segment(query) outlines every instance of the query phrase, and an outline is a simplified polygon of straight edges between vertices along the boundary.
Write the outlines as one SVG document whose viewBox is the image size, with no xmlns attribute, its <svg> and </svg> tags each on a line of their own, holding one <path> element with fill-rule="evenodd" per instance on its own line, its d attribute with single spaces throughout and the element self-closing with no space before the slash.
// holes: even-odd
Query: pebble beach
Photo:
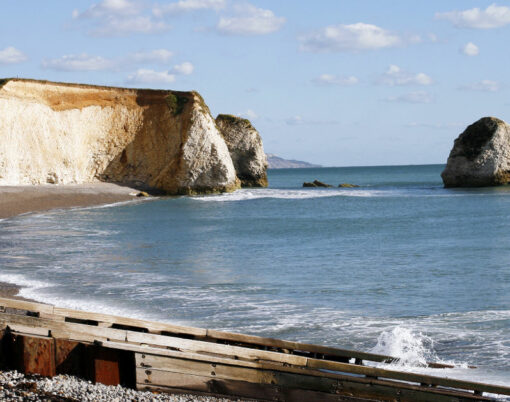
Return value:
<svg viewBox="0 0 510 402">
<path fill-rule="evenodd" d="M 74 377 L 66 375 L 59 375 L 52 378 L 47 378 L 39 376 L 28 376 L 16 371 L 5 371 L 0 373 L 0 401 L 55 401 L 59 402 L 98 401 L 133 401 L 142 402 L 157 401 L 180 402 L 196 401 L 221 402 L 241 401 L 237 399 L 231 399 L 182 394 L 175 395 L 136 391 L 119 386 L 108 386 L 101 384 L 96 384 Z"/>
</svg>

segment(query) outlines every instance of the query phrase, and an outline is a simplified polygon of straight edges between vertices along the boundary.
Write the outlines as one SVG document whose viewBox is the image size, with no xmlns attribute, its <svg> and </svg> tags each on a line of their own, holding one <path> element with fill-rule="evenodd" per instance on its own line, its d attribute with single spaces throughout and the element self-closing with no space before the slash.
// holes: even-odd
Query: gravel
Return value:
<svg viewBox="0 0 510 402">
<path fill-rule="evenodd" d="M 219 398 L 206 396 L 161 394 L 137 391 L 119 386 L 108 386 L 101 384 L 94 384 L 89 381 L 66 375 L 59 375 L 52 378 L 48 378 L 35 375 L 25 375 L 16 371 L 2 371 L 0 375 L 0 401 L 56 401 L 60 402 L 83 401 L 116 401 L 120 402 L 127 401 L 167 401 L 178 402 L 197 401 L 220 402 L 232 402 L 232 399 Z"/>
</svg>

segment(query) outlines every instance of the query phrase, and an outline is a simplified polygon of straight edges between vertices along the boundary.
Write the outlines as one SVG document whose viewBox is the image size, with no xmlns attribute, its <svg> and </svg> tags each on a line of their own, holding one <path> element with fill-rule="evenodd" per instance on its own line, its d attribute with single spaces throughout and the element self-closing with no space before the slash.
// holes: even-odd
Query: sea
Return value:
<svg viewBox="0 0 510 402">
<path fill-rule="evenodd" d="M 0 221 L 0 281 L 22 285 L 21 296 L 65 307 L 258 335 L 399 356 L 399 369 L 510 386 L 510 187 L 463 189 L 443 189 L 440 174 L 445 165 L 425 165 L 268 170 L 269 188 L 240 189 L 234 193 L 193 197 L 164 197 L 146 201 L 28 214 Z M 453 369 L 423 369 L 425 360 L 455 364 Z M 302 188 L 303 182 L 316 179 L 335 186 L 331 188 Z M 339 182 L 360 185 L 355 188 L 338 188 Z"/>
</svg>

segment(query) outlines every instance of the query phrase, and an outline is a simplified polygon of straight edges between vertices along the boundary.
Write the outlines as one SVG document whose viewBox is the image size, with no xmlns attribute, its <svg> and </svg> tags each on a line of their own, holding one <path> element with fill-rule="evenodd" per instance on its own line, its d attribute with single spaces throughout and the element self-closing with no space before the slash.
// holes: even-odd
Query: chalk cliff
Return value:
<svg viewBox="0 0 510 402">
<path fill-rule="evenodd" d="M 239 182 L 226 144 L 201 96 L 195 92 L 129 89 L 17 79 L 0 80 L 0 184 L 84 183 L 98 181 L 114 182 L 143 188 L 160 190 L 169 194 L 190 194 L 229 191 L 239 188 Z"/>
<path fill-rule="evenodd" d="M 261 138 L 258 132 L 253 126 L 249 120 L 231 115 L 221 114 L 216 117 L 216 123 L 228 147 L 237 175 L 240 180 L 243 187 L 265 187 L 268 185 L 267 176 L 267 159 L 263 147 Z"/>
<path fill-rule="evenodd" d="M 479 187 L 506 184 L 510 182 L 510 125 L 499 119 L 492 117 L 484 117 L 471 125 L 456 139 L 448 159 L 446 168 L 441 174 L 445 187 Z"/>
</svg>

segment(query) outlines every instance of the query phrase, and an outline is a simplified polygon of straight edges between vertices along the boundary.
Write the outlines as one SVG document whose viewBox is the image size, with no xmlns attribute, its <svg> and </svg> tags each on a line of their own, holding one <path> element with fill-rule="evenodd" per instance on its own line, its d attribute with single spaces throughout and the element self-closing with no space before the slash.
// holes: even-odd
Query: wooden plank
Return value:
<svg viewBox="0 0 510 402">
<path fill-rule="evenodd" d="M 145 369 L 156 367 L 164 367 L 165 356 L 214 363 L 224 364 L 233 366 L 257 368 L 277 372 L 284 372 L 336 379 L 339 381 L 339 386 L 354 383 L 360 384 L 361 388 L 373 385 L 378 385 L 395 389 L 403 389 L 424 392 L 429 395 L 429 400 L 431 400 L 430 394 L 438 394 L 452 396 L 456 398 L 459 396 L 459 391 L 448 391 L 438 388 L 424 387 L 403 382 L 396 382 L 388 380 L 369 379 L 364 377 L 358 377 L 309 369 L 269 363 L 258 363 L 240 360 L 222 358 L 214 356 L 160 349 L 146 346 L 128 345 L 111 342 L 106 342 L 105 346 L 112 348 L 118 347 L 140 353 L 144 360 L 138 359 L 138 367 Z M 460 395 L 471 400 L 490 400 L 492 399 L 477 396 L 464 392 Z M 349 392 L 347 387 L 345 392 Z"/>
<path fill-rule="evenodd" d="M 235 358 L 241 358 L 254 361 L 264 360 L 304 366 L 307 362 L 307 358 L 300 356 L 286 354 L 255 349 L 251 349 L 235 346 L 220 344 L 216 344 L 204 341 L 192 340 L 152 334 L 145 334 L 128 332 L 127 337 L 127 341 L 136 343 L 154 345 L 174 348 L 180 350 L 201 353 L 209 353 L 228 356 Z"/>
<path fill-rule="evenodd" d="M 391 399 L 405 391 L 410 395 L 410 400 L 417 400 L 430 401 L 433 393 L 435 400 L 451 401 L 452 397 L 473 400 L 472 395 L 449 392 L 438 389 L 379 381 L 374 382 L 347 376 L 324 376 L 317 372 L 310 376 L 310 371 L 297 370 L 293 372 L 283 372 L 289 368 L 276 366 L 276 370 L 256 368 L 244 368 L 228 365 L 189 361 L 181 359 L 166 358 L 144 355 L 137 355 L 137 382 L 144 382 L 145 378 L 152 377 L 152 382 L 158 385 L 169 386 L 165 381 L 175 373 L 194 375 L 226 380 L 244 381 L 256 384 L 276 385 L 281 389 L 289 389 L 318 392 L 328 394 L 343 392 L 346 396 L 355 391 L 355 395 L 359 395 L 361 391 L 365 390 L 364 397 L 370 397 L 386 395 Z M 373 392 L 375 387 L 380 387 L 382 391 Z"/>
<path fill-rule="evenodd" d="M 54 306 L 50 305 L 32 302 L 21 300 L 4 298 L 0 298 L 0 307 L 8 307 L 35 312 L 43 312 L 47 314 L 53 314 Z"/>
<path fill-rule="evenodd" d="M 10 330 L 14 332 L 18 332 L 26 334 L 41 336 L 46 337 L 50 336 L 50 332 L 47 328 L 30 326 L 22 324 L 17 323 L 13 323 L 9 325 Z"/>
<path fill-rule="evenodd" d="M 104 328 L 92 326 L 87 326 L 80 324 L 69 323 L 34 317 L 5 314 L 0 314 L 0 328 L 13 327 L 17 325 L 23 325 L 32 328 L 43 328 L 51 331 L 52 335 L 58 333 L 59 337 L 66 339 L 70 339 L 90 341 L 90 339 L 125 341 L 127 338 L 127 331 L 109 328 Z"/>
<path fill-rule="evenodd" d="M 89 334 L 98 339 L 115 340 L 154 344 L 191 352 L 200 353 L 220 354 L 232 358 L 242 358 L 257 362 L 270 361 L 300 366 L 308 365 L 308 367 L 318 369 L 325 369 L 376 377 L 383 377 L 392 379 L 475 390 L 479 392 L 488 392 L 506 395 L 510 395 L 510 388 L 456 380 L 452 380 L 440 377 L 426 376 L 389 370 L 379 369 L 317 359 L 311 359 L 294 355 L 232 346 L 165 336 L 91 326 L 85 326 L 81 324 L 64 323 L 51 320 L 32 317 L 4 314 L 0 314 L 0 323 L 5 327 L 7 322 L 33 326 L 45 326 L 55 331 L 61 331 L 64 336 L 66 331 L 78 334 L 86 329 Z"/>
<path fill-rule="evenodd" d="M 141 374 L 137 372 L 137 389 L 146 390 L 156 387 L 161 390 L 171 393 L 175 389 L 185 390 L 210 394 L 234 396 L 238 397 L 262 399 L 263 400 L 279 400 L 279 391 L 277 387 L 272 385 L 256 384 L 238 381 L 225 380 L 195 375 L 165 372 L 162 377 L 160 372 L 154 372 L 150 374 L 146 374 L 144 370 L 140 370 Z M 164 385 L 158 383 L 164 382 Z"/>
<path fill-rule="evenodd" d="M 57 319 L 65 317 L 96 321 L 105 324 L 120 325 L 143 329 L 153 333 L 165 332 L 169 334 L 194 336 L 222 342 L 236 342 L 257 347 L 270 348 L 307 353 L 327 355 L 331 357 L 359 359 L 380 362 L 391 362 L 397 359 L 389 356 L 328 347 L 249 335 L 197 328 L 173 325 L 172 324 L 149 321 L 122 317 L 98 313 L 93 313 L 50 306 L 37 303 L 18 301 L 11 303 L 11 299 L 0 299 L 0 306 L 4 301 L 4 304 L 39 312 L 51 315 Z M 435 367 L 452 367 L 444 364 L 431 363 Z"/>
<path fill-rule="evenodd" d="M 93 313 L 82 311 L 55 307 L 53 314 L 56 316 L 78 318 L 76 319 L 92 320 L 100 322 L 108 323 L 112 325 L 116 324 L 120 326 L 126 326 L 136 328 L 144 329 L 150 332 L 160 332 L 164 331 L 177 334 L 183 334 L 201 337 L 205 337 L 207 331 L 206 329 L 187 327 L 157 322 L 143 320 L 123 317 L 110 315 L 99 313 Z"/>
<path fill-rule="evenodd" d="M 232 366 L 222 364 L 173 358 L 168 357 L 158 360 L 147 358 L 147 355 L 137 354 L 135 356 L 137 367 L 141 369 L 149 372 L 153 370 L 164 371 L 205 376 L 216 378 L 232 379 L 257 383 L 261 383 L 270 384 L 276 381 L 275 374 L 269 371 L 246 367 Z M 146 365 L 152 365 L 148 369 Z"/>
<path fill-rule="evenodd" d="M 313 359 L 308 359 L 307 367 L 314 369 L 324 369 L 368 376 L 376 378 L 385 378 L 418 383 L 427 384 L 433 386 L 441 386 L 476 391 L 481 392 L 485 392 L 503 395 L 510 395 L 510 387 L 486 384 L 468 381 L 459 380 L 443 377 L 439 377 L 421 374 L 417 374 L 410 372 L 403 372 L 378 368 L 363 366 Z"/>
<path fill-rule="evenodd" d="M 289 387 L 278 384 L 251 383 L 249 382 L 182 373 L 154 370 L 139 369 L 137 371 L 137 389 L 158 389 L 171 393 L 176 389 L 187 390 L 217 394 L 217 395 L 254 398 L 261 398 L 265 400 L 294 401 L 306 401 L 304 397 L 313 395 L 315 400 L 319 401 L 336 400 L 356 400 L 357 398 L 365 400 L 415 402 L 420 401 L 425 402 L 459 402 L 481 400 L 476 397 L 468 394 L 461 395 L 439 390 L 415 389 L 398 389 L 389 384 L 365 384 L 353 382 L 344 382 L 338 385 L 334 393 L 324 392 L 317 390 L 295 387 L 295 382 L 288 382 Z M 334 396 L 338 399 L 329 398 Z"/>
</svg>

